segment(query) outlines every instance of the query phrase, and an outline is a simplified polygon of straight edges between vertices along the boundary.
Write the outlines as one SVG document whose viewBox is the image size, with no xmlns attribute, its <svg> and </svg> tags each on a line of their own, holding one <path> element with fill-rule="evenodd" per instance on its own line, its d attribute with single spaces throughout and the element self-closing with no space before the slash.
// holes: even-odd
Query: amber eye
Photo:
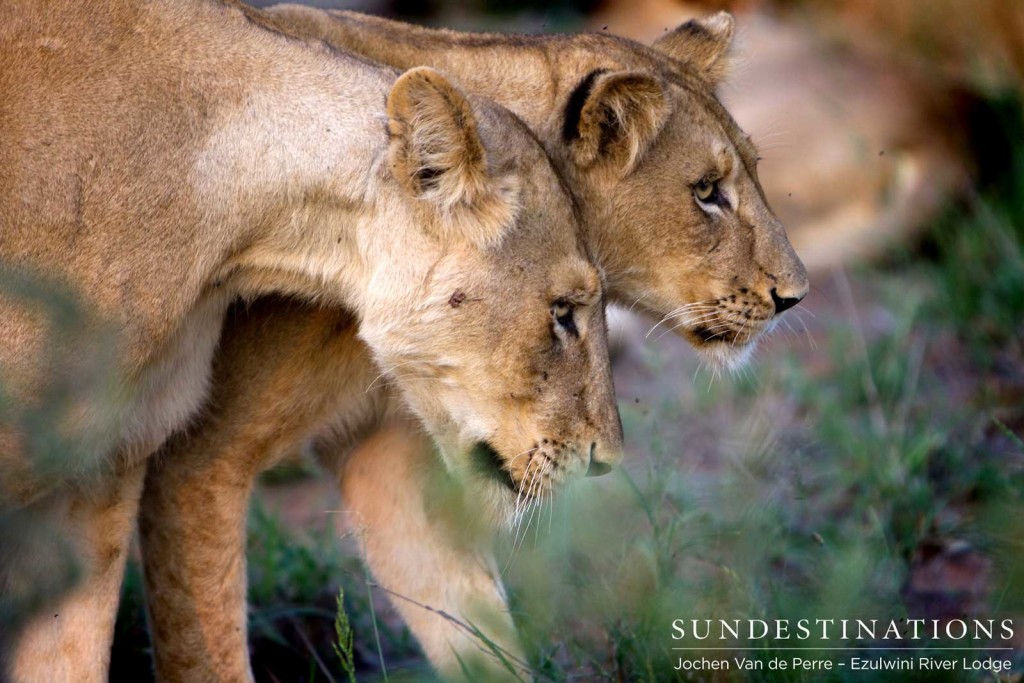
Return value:
<svg viewBox="0 0 1024 683">
<path fill-rule="evenodd" d="M 702 178 L 693 188 L 695 197 L 701 202 L 710 203 L 717 193 L 717 182 L 708 178 Z"/>
</svg>

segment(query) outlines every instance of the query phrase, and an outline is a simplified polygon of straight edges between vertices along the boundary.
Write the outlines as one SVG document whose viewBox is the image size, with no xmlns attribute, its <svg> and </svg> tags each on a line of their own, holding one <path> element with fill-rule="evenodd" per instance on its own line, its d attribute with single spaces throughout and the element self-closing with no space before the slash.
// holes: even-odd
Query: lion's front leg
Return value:
<svg viewBox="0 0 1024 683">
<path fill-rule="evenodd" d="M 392 594 L 392 599 L 434 667 L 446 677 L 460 677 L 463 663 L 487 681 L 513 677 L 482 640 L 468 632 L 464 625 L 475 625 L 513 661 L 523 661 L 522 651 L 491 552 L 491 533 L 479 511 L 473 512 L 452 485 L 428 438 L 414 425 L 402 422 L 381 430 L 335 468 L 345 502 L 362 539 L 364 556 L 377 582 Z"/>
<path fill-rule="evenodd" d="M 374 414 L 376 395 L 362 391 L 378 373 L 355 339 L 355 328 L 348 313 L 268 298 L 229 313 L 214 369 L 213 388 L 203 417 L 187 432 L 171 438 L 151 461 L 142 500 L 139 525 L 155 665 L 160 681 L 206 683 L 213 681 L 237 683 L 252 680 L 247 639 L 245 542 L 248 501 L 258 474 L 297 449 L 309 436 L 341 414 Z M 349 384 L 360 390 L 345 391 Z"/>
<path fill-rule="evenodd" d="M 66 491 L 39 503 L 53 508 L 43 512 L 66 537 L 74 549 L 81 573 L 77 583 L 72 589 L 37 613 L 11 641 L 12 652 L 6 655 L 9 679 L 14 683 L 107 683 L 110 653 L 122 579 L 139 500 L 144 468 L 139 466 L 127 472 L 108 479 L 86 491 Z M 35 565 L 45 572 L 53 557 L 16 557 L 22 568 Z"/>
<path fill-rule="evenodd" d="M 151 462 L 140 509 L 139 525 L 154 661 L 158 680 L 172 682 L 228 681 L 240 683 L 252 680 L 247 639 L 245 537 L 246 512 L 255 473 L 248 468 L 249 458 L 234 458 L 214 450 L 219 457 L 203 458 L 208 452 L 198 444 L 194 452 L 176 452 L 173 440 L 166 455 Z"/>
</svg>

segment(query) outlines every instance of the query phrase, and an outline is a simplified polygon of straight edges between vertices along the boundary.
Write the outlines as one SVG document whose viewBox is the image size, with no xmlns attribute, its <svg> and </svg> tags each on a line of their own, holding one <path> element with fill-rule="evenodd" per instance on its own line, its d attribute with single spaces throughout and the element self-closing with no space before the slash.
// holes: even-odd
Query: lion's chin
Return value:
<svg viewBox="0 0 1024 683">
<path fill-rule="evenodd" d="M 751 358 L 763 333 L 761 333 L 745 340 L 742 344 L 725 340 L 718 340 L 702 341 L 692 345 L 699 356 L 713 367 L 733 371 L 739 370 L 747 364 Z"/>
<path fill-rule="evenodd" d="M 479 519 L 495 531 L 506 531 L 514 527 L 517 517 L 517 502 L 521 501 L 517 493 L 511 489 L 503 482 L 491 477 L 481 477 L 477 476 L 472 488 L 472 496 L 475 503 L 472 508 L 482 517 Z"/>
<path fill-rule="evenodd" d="M 553 494 L 550 490 L 539 494 L 529 494 L 523 491 L 504 467 L 500 454 L 486 442 L 478 442 L 472 449 L 474 480 L 472 488 L 477 504 L 475 508 L 487 517 L 487 521 L 494 529 L 508 531 L 516 529 L 523 521 L 523 517 Z"/>
</svg>

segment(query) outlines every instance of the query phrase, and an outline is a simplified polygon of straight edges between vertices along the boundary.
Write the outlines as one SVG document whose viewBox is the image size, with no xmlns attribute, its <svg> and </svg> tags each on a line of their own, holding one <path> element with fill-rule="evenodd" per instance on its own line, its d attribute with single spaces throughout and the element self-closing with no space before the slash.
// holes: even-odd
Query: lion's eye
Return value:
<svg viewBox="0 0 1024 683">
<path fill-rule="evenodd" d="M 558 300 L 551 305 L 551 313 L 554 324 L 559 328 L 566 333 L 574 336 L 578 336 L 578 332 L 574 318 L 574 306 L 569 302 L 562 300 Z"/>
<path fill-rule="evenodd" d="M 709 178 L 703 178 L 693 186 L 694 194 L 697 200 L 704 203 L 715 203 L 719 194 L 718 187 L 718 182 Z"/>
</svg>

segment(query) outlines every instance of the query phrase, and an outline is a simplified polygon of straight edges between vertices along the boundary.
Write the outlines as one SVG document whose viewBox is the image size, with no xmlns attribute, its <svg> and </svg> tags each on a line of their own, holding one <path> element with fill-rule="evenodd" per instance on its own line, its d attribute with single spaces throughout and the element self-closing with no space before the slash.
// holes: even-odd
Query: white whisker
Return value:
<svg viewBox="0 0 1024 683">
<path fill-rule="evenodd" d="M 670 312 L 649 329 L 645 335 L 645 339 L 649 337 L 659 326 L 674 317 L 677 317 L 690 310 L 699 307 L 706 307 L 714 304 L 714 302 L 704 301 L 700 301 L 681 306 Z"/>
<path fill-rule="evenodd" d="M 374 378 L 364 391 L 364 393 L 368 393 L 373 387 L 376 382 L 387 375 L 393 373 L 395 369 L 401 366 L 423 362 L 419 360 L 410 360 L 395 365 L 384 370 Z"/>
<path fill-rule="evenodd" d="M 689 325 L 695 325 L 702 322 L 706 322 L 709 320 L 714 320 L 720 316 L 717 312 L 698 317 L 695 319 L 688 319 L 681 322 L 662 332 L 656 339 L 656 341 L 660 339 L 667 334 L 674 332 L 680 328 Z"/>
</svg>

